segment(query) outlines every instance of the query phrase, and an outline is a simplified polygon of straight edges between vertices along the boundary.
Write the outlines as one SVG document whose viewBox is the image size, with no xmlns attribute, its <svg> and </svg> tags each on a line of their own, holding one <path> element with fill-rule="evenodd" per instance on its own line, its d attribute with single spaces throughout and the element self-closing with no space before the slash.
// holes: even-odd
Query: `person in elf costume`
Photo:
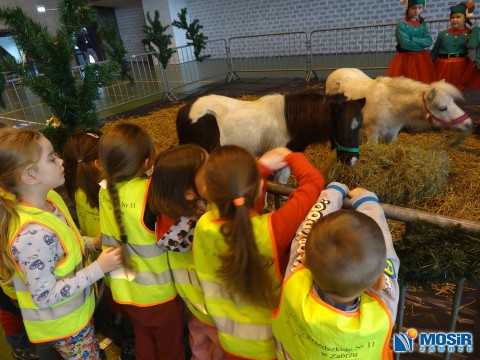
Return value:
<svg viewBox="0 0 480 360">
<path fill-rule="evenodd" d="M 406 15 L 402 20 L 397 23 L 395 34 L 397 42 L 397 53 L 389 64 L 386 75 L 390 77 L 394 77 L 403 76 L 426 83 L 431 83 L 434 78 L 434 68 L 428 48 L 432 45 L 433 41 L 427 25 L 424 20 L 420 15 L 423 11 L 425 6 L 425 0 L 400 0 L 405 3 Z"/>
<path fill-rule="evenodd" d="M 440 32 L 431 53 L 435 68 L 435 80 L 439 80 L 443 79 L 461 89 L 464 89 L 468 83 L 463 77 L 466 69 L 471 62 L 468 56 L 468 48 L 477 48 L 479 41 L 479 28 L 475 27 L 471 28 L 471 22 L 469 19 L 473 14 L 475 7 L 474 2 L 463 2 L 451 7 L 450 8 L 450 21 L 451 27 L 446 30 Z"/>
</svg>

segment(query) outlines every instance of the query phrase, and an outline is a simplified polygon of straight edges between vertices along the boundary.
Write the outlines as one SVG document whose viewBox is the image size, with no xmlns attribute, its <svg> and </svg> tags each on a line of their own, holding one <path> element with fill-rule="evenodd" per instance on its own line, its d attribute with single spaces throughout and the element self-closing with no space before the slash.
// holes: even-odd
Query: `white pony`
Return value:
<svg viewBox="0 0 480 360">
<path fill-rule="evenodd" d="M 326 94 L 343 94 L 350 100 L 365 98 L 366 103 L 362 110 L 363 116 L 363 127 L 369 140 L 378 141 L 380 134 L 386 143 L 396 140 L 399 131 L 406 125 L 428 125 L 428 121 L 435 127 L 452 128 L 463 131 L 471 130 L 472 124 L 472 118 L 456 105 L 455 99 L 463 100 L 463 95 L 456 87 L 442 80 L 429 85 L 404 77 L 379 77 L 373 80 L 360 70 L 355 68 L 342 68 L 335 71 L 326 79 Z"/>
</svg>

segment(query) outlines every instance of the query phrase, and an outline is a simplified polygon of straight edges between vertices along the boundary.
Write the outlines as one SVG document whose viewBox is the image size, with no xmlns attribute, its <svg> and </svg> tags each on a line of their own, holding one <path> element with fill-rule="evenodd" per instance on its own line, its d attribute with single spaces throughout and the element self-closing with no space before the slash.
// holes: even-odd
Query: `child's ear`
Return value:
<svg viewBox="0 0 480 360">
<path fill-rule="evenodd" d="M 95 160 L 94 161 L 94 165 L 96 168 L 98 170 L 103 173 L 103 167 L 101 162 L 97 159 Z"/>
<path fill-rule="evenodd" d="M 145 161 L 144 166 L 144 172 L 148 177 L 152 177 L 151 176 L 153 172 L 153 167 L 154 167 L 151 163 L 149 158 L 148 157 Z"/>
<path fill-rule="evenodd" d="M 29 185 L 34 185 L 38 183 L 38 181 L 36 177 L 36 172 L 34 168 L 31 168 L 27 170 L 21 175 L 21 180 L 24 184 Z"/>
<path fill-rule="evenodd" d="M 190 188 L 186 190 L 184 195 L 186 200 L 191 201 L 195 200 L 197 197 L 197 196 L 194 190 Z"/>
<path fill-rule="evenodd" d="M 385 281 L 385 275 L 382 271 L 381 275 L 380 275 L 372 286 L 372 289 L 376 291 L 380 291 L 384 289 Z"/>
</svg>

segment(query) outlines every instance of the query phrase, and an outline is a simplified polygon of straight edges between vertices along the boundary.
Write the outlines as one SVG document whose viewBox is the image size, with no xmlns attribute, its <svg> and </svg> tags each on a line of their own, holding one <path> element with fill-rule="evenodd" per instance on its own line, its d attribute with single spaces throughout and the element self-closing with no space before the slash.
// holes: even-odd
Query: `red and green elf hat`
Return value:
<svg viewBox="0 0 480 360">
<path fill-rule="evenodd" d="M 458 13 L 464 14 L 467 18 L 473 17 L 473 13 L 475 8 L 474 2 L 463 2 L 451 7 L 450 8 L 451 14 Z"/>
<path fill-rule="evenodd" d="M 399 0 L 405 4 L 405 9 L 409 9 L 407 8 L 414 5 L 418 5 L 418 4 L 426 6 L 426 0 Z"/>
</svg>

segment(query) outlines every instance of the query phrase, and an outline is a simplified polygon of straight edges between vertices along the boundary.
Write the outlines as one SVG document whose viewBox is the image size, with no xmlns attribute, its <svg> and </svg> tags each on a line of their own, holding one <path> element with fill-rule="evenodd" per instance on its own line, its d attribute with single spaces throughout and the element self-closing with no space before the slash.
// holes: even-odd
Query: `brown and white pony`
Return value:
<svg viewBox="0 0 480 360">
<path fill-rule="evenodd" d="M 310 91 L 283 95 L 277 94 L 264 96 L 254 101 L 244 101 L 217 95 L 203 96 L 187 104 L 179 110 L 176 122 L 179 144 L 196 143 L 210 151 L 222 145 L 234 144 L 245 148 L 257 156 L 276 147 L 285 146 L 294 151 L 304 151 L 309 144 L 331 141 L 331 146 L 337 150 L 337 158 L 346 165 L 354 165 L 359 158 L 359 145 L 358 132 L 362 123 L 361 110 L 365 103 L 364 99 L 348 101 L 342 95 L 328 96 Z"/>
<path fill-rule="evenodd" d="M 442 80 L 428 85 L 405 77 L 379 77 L 373 80 L 360 70 L 355 68 L 342 68 L 335 71 L 326 79 L 326 94 L 343 94 L 350 100 L 362 98 L 366 98 L 366 103 L 363 109 L 363 126 L 369 140 L 377 141 L 381 135 L 386 143 L 396 140 L 399 131 L 406 125 L 417 125 L 424 126 L 430 124 L 434 127 L 450 128 L 462 131 L 469 131 L 472 127 L 472 119 L 456 104 L 454 100 L 463 100 L 463 95 L 455 86 Z"/>
</svg>

